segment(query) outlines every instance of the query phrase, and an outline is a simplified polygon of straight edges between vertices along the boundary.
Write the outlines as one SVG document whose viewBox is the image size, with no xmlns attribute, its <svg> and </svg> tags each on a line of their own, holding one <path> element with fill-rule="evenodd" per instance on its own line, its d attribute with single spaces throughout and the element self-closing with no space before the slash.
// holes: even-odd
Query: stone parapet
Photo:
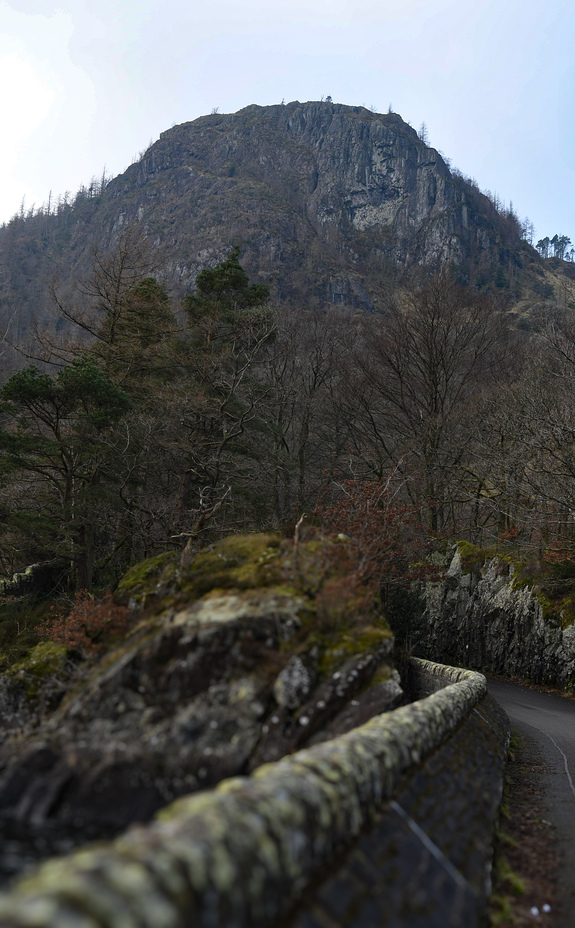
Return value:
<svg viewBox="0 0 575 928">
<path fill-rule="evenodd" d="M 486 703 L 486 684 L 483 675 L 416 661 L 412 671 L 421 688 L 443 687 L 411 704 L 376 717 L 347 734 L 259 768 L 250 776 L 223 781 L 216 789 L 177 800 L 162 811 L 149 827 L 134 827 L 113 843 L 83 849 L 65 858 L 49 861 L 0 898 L 0 925 L 33 928 L 128 928 L 174 928 L 186 925 L 244 928 L 276 924 L 279 918 L 288 918 L 295 904 L 331 864 L 376 827 L 391 800 L 395 816 L 407 815 L 407 832 L 413 837 L 412 816 L 396 801 L 445 741 L 455 744 L 468 719 L 477 726 L 477 716 L 494 736 L 488 746 L 487 767 L 500 770 L 488 787 L 492 831 L 501 788 L 506 732 L 502 721 L 474 709 Z M 461 876 L 474 899 L 481 899 L 467 876 Z M 474 862 L 483 875 L 485 853 Z M 440 808 L 442 796 L 438 792 L 435 807 Z M 448 769 L 439 785 L 443 790 Z"/>
<path fill-rule="evenodd" d="M 508 721 L 492 697 L 486 696 L 472 709 L 453 736 L 446 739 L 406 776 L 392 799 L 383 803 L 372 825 L 362 830 L 350 847 L 311 884 L 287 919 L 276 928 L 435 928 L 478 928 L 485 925 L 486 904 L 489 897 L 494 830 L 500 803 L 507 746 Z"/>
</svg>

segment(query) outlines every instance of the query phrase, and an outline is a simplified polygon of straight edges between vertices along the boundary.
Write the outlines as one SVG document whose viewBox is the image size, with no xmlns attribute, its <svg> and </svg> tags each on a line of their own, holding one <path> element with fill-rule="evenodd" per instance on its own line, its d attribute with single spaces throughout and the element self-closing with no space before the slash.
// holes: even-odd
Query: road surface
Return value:
<svg viewBox="0 0 575 928">
<path fill-rule="evenodd" d="M 542 780 L 549 820 L 555 827 L 563 855 L 562 882 L 567 894 L 564 900 L 565 918 L 563 923 L 566 928 L 575 926 L 575 700 L 514 684 L 488 678 L 488 687 L 491 694 L 507 712 L 513 728 L 536 742 L 546 767 Z"/>
</svg>

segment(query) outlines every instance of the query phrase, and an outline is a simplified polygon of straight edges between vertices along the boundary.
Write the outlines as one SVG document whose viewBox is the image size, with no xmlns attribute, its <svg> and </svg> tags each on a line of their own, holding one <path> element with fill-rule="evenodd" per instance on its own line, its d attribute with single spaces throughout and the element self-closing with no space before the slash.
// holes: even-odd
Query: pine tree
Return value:
<svg viewBox="0 0 575 928">
<path fill-rule="evenodd" d="M 8 480 L 7 498 L 12 497 L 12 507 L 6 506 L 1 527 L 7 544 L 16 545 L 25 558 L 42 559 L 58 556 L 70 561 L 78 589 L 91 589 L 95 553 L 97 513 L 103 511 L 116 484 L 114 428 L 131 407 L 130 399 L 88 357 L 78 359 L 52 377 L 32 366 L 18 372 L 7 381 L 1 393 L 3 427 L 0 431 L 0 470 Z M 10 477 L 16 480 L 17 495 L 10 493 Z"/>
</svg>

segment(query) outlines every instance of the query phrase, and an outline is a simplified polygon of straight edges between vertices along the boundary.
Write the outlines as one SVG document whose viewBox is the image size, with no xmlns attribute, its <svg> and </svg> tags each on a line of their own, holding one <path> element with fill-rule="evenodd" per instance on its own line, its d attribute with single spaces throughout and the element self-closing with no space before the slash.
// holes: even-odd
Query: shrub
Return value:
<svg viewBox="0 0 575 928">
<path fill-rule="evenodd" d="M 433 577 L 439 571 L 425 560 L 431 549 L 432 540 L 427 534 L 420 518 L 419 509 L 401 500 L 401 487 L 393 475 L 386 479 L 374 481 L 347 480 L 337 485 L 337 497 L 332 494 L 328 504 L 321 502 L 316 509 L 316 514 L 331 531 L 346 535 L 357 559 L 356 576 L 365 582 L 375 581 L 385 584 L 408 584 L 413 580 Z"/>
<path fill-rule="evenodd" d="M 55 643 L 63 645 L 69 649 L 78 650 L 86 656 L 96 655 L 115 640 L 124 636 L 129 630 L 133 621 L 133 617 L 125 606 L 117 605 L 113 600 L 112 595 L 108 593 L 99 599 L 94 599 L 86 590 L 77 592 L 71 611 L 67 614 L 56 607 L 51 608 L 52 616 L 43 629 L 44 636 Z"/>
</svg>

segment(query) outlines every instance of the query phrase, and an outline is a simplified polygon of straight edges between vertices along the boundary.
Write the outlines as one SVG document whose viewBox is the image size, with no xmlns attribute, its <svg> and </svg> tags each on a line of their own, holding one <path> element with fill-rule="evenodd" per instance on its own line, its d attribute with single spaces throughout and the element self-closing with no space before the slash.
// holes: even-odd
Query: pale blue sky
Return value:
<svg viewBox="0 0 575 928">
<path fill-rule="evenodd" d="M 401 0 L 241 0 L 0 0 L 0 118 L 3 131 L 0 149 L 0 221 L 10 218 L 25 197 L 27 207 L 87 182 L 106 165 L 109 175 L 121 172 L 162 130 L 218 109 L 229 113 L 247 105 L 312 100 L 330 94 L 336 102 L 373 106 L 385 113 L 389 105 L 416 128 L 425 120 L 431 144 L 446 154 L 458 168 L 533 220 L 539 237 L 557 232 L 575 237 L 574 195 L 575 165 L 575 5 L 567 0 Z"/>
</svg>

